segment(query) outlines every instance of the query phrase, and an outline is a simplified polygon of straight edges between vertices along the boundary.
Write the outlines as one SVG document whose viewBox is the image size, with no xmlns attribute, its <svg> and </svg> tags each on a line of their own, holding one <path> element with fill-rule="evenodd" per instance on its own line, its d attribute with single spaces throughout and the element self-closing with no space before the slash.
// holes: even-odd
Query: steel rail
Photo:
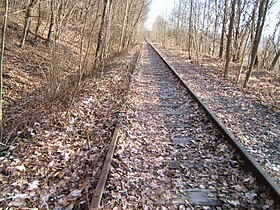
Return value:
<svg viewBox="0 0 280 210">
<path fill-rule="evenodd" d="M 193 97 L 203 109 L 207 115 L 211 118 L 212 121 L 219 129 L 224 135 L 226 139 L 227 140 L 235 147 L 237 151 L 243 158 L 246 162 L 249 167 L 249 170 L 256 176 L 257 180 L 267 186 L 271 191 L 271 193 L 277 203 L 280 203 L 280 188 L 273 180 L 268 173 L 264 171 L 261 167 L 251 155 L 245 148 L 234 136 L 218 118 L 214 115 L 212 111 L 197 95 L 194 91 L 190 89 L 189 85 L 177 74 L 174 67 L 166 61 L 166 59 L 161 55 L 153 44 L 146 40 L 149 45 L 157 54 L 171 71 L 179 80 L 182 85 L 186 88 Z"/>
<path fill-rule="evenodd" d="M 100 208 L 100 204 L 102 199 L 102 197 L 107 180 L 110 170 L 112 160 L 117 143 L 119 135 L 122 125 L 121 119 L 120 118 L 115 127 L 113 135 L 106 155 L 105 160 L 102 167 L 100 176 L 99 177 L 98 182 L 93 193 L 93 195 L 91 199 L 89 209 L 91 210 L 95 210 Z M 126 91 L 128 92 L 130 88 L 130 85 L 131 77 L 135 69 L 139 63 L 139 62 L 141 55 L 141 49 L 140 49 L 133 64 L 131 75 L 130 75 L 128 87 Z M 123 113 L 125 107 L 123 105 L 120 112 L 121 113 Z"/>
<path fill-rule="evenodd" d="M 120 128 L 120 124 L 117 124 L 115 128 L 111 143 L 108 150 L 104 164 L 102 169 L 101 174 L 99 178 L 98 183 L 96 187 L 91 201 L 90 208 L 91 209 L 98 209 L 100 204 L 105 186 L 110 169 L 111 164 L 113 156 L 116 146 Z"/>
</svg>

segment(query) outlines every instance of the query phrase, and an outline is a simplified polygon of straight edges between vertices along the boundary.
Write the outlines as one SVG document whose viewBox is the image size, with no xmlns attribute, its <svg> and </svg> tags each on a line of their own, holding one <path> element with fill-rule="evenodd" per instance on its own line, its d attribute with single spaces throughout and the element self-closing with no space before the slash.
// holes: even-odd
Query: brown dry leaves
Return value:
<svg viewBox="0 0 280 210">
<path fill-rule="evenodd" d="M 189 62 L 184 54 L 180 54 L 174 50 L 164 50 L 159 48 L 164 57 L 174 66 L 179 74 L 208 106 L 210 107 L 217 116 L 234 134 L 240 141 L 261 164 L 261 165 L 273 178 L 280 185 L 280 157 L 279 153 L 280 149 L 279 145 L 280 133 L 279 109 L 275 109 L 279 104 L 280 98 L 279 83 L 276 76 L 261 75 L 265 72 L 255 72 L 251 83 L 251 87 L 245 90 L 236 86 L 231 82 L 221 78 L 222 72 L 222 61 L 218 61 L 214 59 L 208 59 L 203 60 L 203 67 Z"/>
<path fill-rule="evenodd" d="M 113 162 L 101 209 L 226 209 L 255 208 L 276 209 L 273 200 L 268 196 L 265 188 L 259 185 L 251 174 L 243 170 L 243 162 L 215 127 L 196 103 L 180 85 L 175 83 L 175 79 L 160 61 L 155 58 L 154 54 L 144 49 L 141 60 L 142 67 L 139 72 L 135 73 L 128 99 L 124 125 L 120 135 Z M 188 198 L 187 191 L 207 191 L 215 201 L 221 203 L 217 206 L 196 205 Z M 184 138 L 185 143 L 174 144 L 170 139 L 174 138 Z M 180 104 L 179 108 L 161 107 L 165 103 Z M 185 124 L 183 128 L 170 126 L 170 122 L 176 125 Z M 187 114 L 165 114 L 182 112 Z M 166 75 L 160 76 L 163 71 Z M 178 96 L 173 98 L 168 96 Z"/>
<path fill-rule="evenodd" d="M 99 173 L 108 144 L 112 135 L 117 115 L 122 105 L 124 96 L 128 84 L 130 71 L 130 63 L 134 56 L 132 53 L 124 57 L 123 56 L 121 61 L 111 63 L 110 71 L 106 72 L 104 76 L 100 79 L 93 79 L 84 81 L 81 85 L 82 89 L 79 93 L 79 100 L 71 108 L 67 117 L 65 111 L 54 112 L 50 115 L 44 117 L 29 128 L 30 138 L 23 137 L 16 144 L 12 145 L 10 150 L 6 157 L 0 157 L 1 166 L 0 173 L 0 207 L 22 208 L 26 207 L 30 208 L 45 209 L 69 209 L 85 207 L 88 203 L 98 178 Z"/>
</svg>

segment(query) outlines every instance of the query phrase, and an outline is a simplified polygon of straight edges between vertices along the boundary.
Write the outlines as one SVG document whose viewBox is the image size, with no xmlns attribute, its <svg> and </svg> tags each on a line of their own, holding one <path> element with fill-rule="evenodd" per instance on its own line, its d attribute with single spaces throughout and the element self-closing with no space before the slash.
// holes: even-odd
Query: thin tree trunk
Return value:
<svg viewBox="0 0 280 210">
<path fill-rule="evenodd" d="M 38 5 L 38 17 L 36 26 L 35 30 L 35 34 L 38 35 L 39 28 L 41 24 L 41 1 L 39 0 Z"/>
<path fill-rule="evenodd" d="M 29 32 L 31 24 L 32 10 L 32 9 L 36 4 L 39 1 L 37 0 L 30 0 L 29 2 L 28 0 L 28 5 L 26 10 L 25 13 L 25 18 L 24 27 L 21 43 L 20 47 L 23 48 L 26 40 L 26 38 Z"/>
<path fill-rule="evenodd" d="M 269 70 L 270 71 L 272 71 L 274 68 L 280 56 L 280 51 L 279 49 L 276 55 L 273 60 L 273 62 L 272 62 L 270 67 Z"/>
<path fill-rule="evenodd" d="M 123 45 L 124 41 L 125 32 L 127 25 L 128 12 L 129 6 L 129 0 L 126 0 L 126 5 L 125 14 L 123 22 L 121 36 L 119 48 L 118 52 L 120 53 L 123 49 Z"/>
<path fill-rule="evenodd" d="M 5 43 L 6 27 L 7 25 L 8 13 L 9 1 L 7 0 L 5 0 L 5 13 L 3 23 L 2 32 L 1 49 L 0 66 L 0 139 L 2 143 L 3 131 L 3 114 L 2 101 L 3 83 L 3 76 L 2 78 L 3 70 L 3 61 L 4 57 Z"/>
<path fill-rule="evenodd" d="M 84 72 L 83 63 L 83 42 L 85 33 L 84 33 L 86 26 L 87 22 L 87 18 L 88 14 L 87 11 L 84 19 L 85 20 L 83 20 L 81 29 L 80 34 L 81 39 L 80 40 L 80 52 L 79 59 L 79 70 L 78 68 L 79 73 L 75 86 L 73 93 L 70 95 L 72 96 L 68 105 L 68 107 L 66 111 L 65 116 L 67 117 L 69 113 L 69 111 L 73 104 L 78 91 L 79 86 L 83 77 Z"/>
<path fill-rule="evenodd" d="M 253 42 L 252 51 L 251 61 L 250 63 L 248 72 L 247 72 L 243 87 L 247 87 L 248 84 L 251 77 L 252 71 L 254 66 L 257 59 L 257 56 L 258 48 L 263 29 L 266 16 L 268 8 L 269 0 L 261 0 L 259 7 L 258 21 L 257 23 L 256 34 Z"/>
<path fill-rule="evenodd" d="M 102 53 L 102 66 L 101 75 L 103 74 L 104 70 L 105 63 L 105 59 L 108 57 L 109 47 L 111 28 L 111 17 L 112 9 L 113 3 L 112 5 L 112 0 L 109 0 L 107 8 L 106 17 L 106 28 L 104 41 L 104 45 Z"/>
<path fill-rule="evenodd" d="M 248 43 L 250 35 L 248 35 L 246 39 L 244 48 L 242 53 L 241 62 L 237 77 L 236 84 L 237 84 L 239 83 L 243 68 L 245 56 L 246 50 Z"/>
<path fill-rule="evenodd" d="M 231 46 L 232 38 L 234 23 L 235 13 L 235 9 L 236 1 L 234 0 L 232 0 L 232 6 L 231 4 L 232 9 L 231 12 L 231 16 L 230 20 L 228 36 L 226 50 L 226 57 L 224 73 L 224 77 L 227 78 L 229 74 L 229 65 L 231 58 Z"/>
<path fill-rule="evenodd" d="M 98 13 L 100 6 L 100 1 L 98 1 L 97 6 L 97 12 L 95 17 L 92 23 L 92 25 L 88 41 L 87 42 L 86 53 L 83 60 L 83 65 L 82 69 L 84 69 L 87 65 L 89 52 L 91 44 L 91 41 L 93 36 L 94 28 L 98 19 Z M 85 73 L 88 75 L 90 75 L 90 72 Z"/>
<path fill-rule="evenodd" d="M 93 67 L 93 72 L 96 68 L 97 64 L 101 61 L 104 42 L 104 33 L 106 21 L 106 11 L 107 5 L 109 1 L 110 0 L 103 0 L 104 3 L 103 8 L 101 19 L 101 22 L 98 34 L 98 38 L 97 45 L 95 52 L 95 57 Z"/>
<path fill-rule="evenodd" d="M 221 36 L 220 45 L 219 54 L 219 58 L 220 60 L 223 56 L 224 44 L 224 40 L 225 32 L 227 21 L 227 14 L 228 0 L 225 0 L 224 14 L 223 19 L 223 23 Z"/>
<path fill-rule="evenodd" d="M 241 13 L 241 0 L 238 0 L 237 5 L 237 15 L 236 13 L 237 21 L 236 25 L 235 29 L 236 28 L 234 36 L 234 46 L 233 61 L 239 61 L 240 57 L 239 59 L 238 53 L 239 55 L 238 50 L 239 49 L 238 45 L 240 29 Z"/>
<path fill-rule="evenodd" d="M 218 8 L 217 4 L 218 6 L 217 0 L 215 0 L 215 11 L 216 13 L 214 27 L 214 34 L 212 48 L 212 56 L 216 55 L 215 54 L 216 44 L 217 26 L 218 28 L 218 13 L 217 9 L 218 11 L 217 6 Z"/>
<path fill-rule="evenodd" d="M 205 35 L 204 34 L 205 25 L 206 15 L 207 1 L 205 1 L 204 4 L 203 13 L 202 24 L 202 28 L 203 30 L 201 31 L 200 40 L 200 50 L 203 54 L 204 52 L 203 47 L 204 39 Z"/>
<path fill-rule="evenodd" d="M 192 27 L 192 18 L 193 4 L 193 0 L 190 0 L 190 7 L 189 22 L 189 44 L 188 48 L 189 54 L 189 59 L 191 59 L 192 55 L 192 42 L 193 36 L 192 32 L 193 34 Z"/>
<path fill-rule="evenodd" d="M 126 47 L 128 47 L 130 45 L 133 34 L 138 22 L 139 22 L 139 20 L 144 9 L 145 3 L 145 1 L 143 1 L 141 7 L 141 8 L 138 13 L 137 17 L 131 28 L 130 33 L 129 33 L 127 42 Z"/>
<path fill-rule="evenodd" d="M 48 32 L 47 39 L 47 43 L 48 41 L 47 45 L 51 40 L 51 36 L 53 29 L 53 28 L 55 21 L 55 16 L 54 12 L 55 8 L 53 7 L 55 7 L 54 3 L 55 5 L 55 0 L 51 0 L 51 6 L 50 4 L 51 14 L 51 18 Z"/>
</svg>

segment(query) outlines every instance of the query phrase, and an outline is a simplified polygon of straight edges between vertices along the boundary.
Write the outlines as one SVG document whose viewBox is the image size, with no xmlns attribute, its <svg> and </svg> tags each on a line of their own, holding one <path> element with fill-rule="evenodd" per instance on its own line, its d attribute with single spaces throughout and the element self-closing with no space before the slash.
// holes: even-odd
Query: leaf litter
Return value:
<svg viewBox="0 0 280 210">
<path fill-rule="evenodd" d="M 228 145 L 224 138 L 194 101 L 179 84 L 175 85 L 175 79 L 149 48 L 144 47 L 141 58 L 141 68 L 133 74 L 133 78 L 127 100 L 123 126 L 120 132 L 118 143 L 114 156 L 113 162 L 102 202 L 101 209 L 238 209 L 242 208 L 259 209 L 275 209 L 279 208 L 270 196 L 266 188 L 257 183 L 252 174 L 243 170 L 243 162 L 232 147 Z M 205 204 L 199 205 L 190 199 L 191 192 L 197 192 L 205 193 L 217 203 L 213 206 Z M 178 91 L 174 92 L 179 98 L 167 99 L 162 99 L 160 89 L 169 89 L 169 84 Z M 188 114 L 176 115 L 165 115 L 165 110 L 172 111 L 179 111 L 188 110 Z M 165 126 L 171 122 L 188 124 L 188 128 Z M 156 82 L 159 72 L 167 73 L 164 79 L 166 84 Z M 188 140 L 184 143 L 175 144 L 169 140 L 175 137 Z M 179 103 L 184 104 L 178 108 L 160 106 L 167 103 Z"/>
<path fill-rule="evenodd" d="M 135 60 L 135 52 L 131 52 L 124 56 L 119 60 L 112 61 L 111 65 L 101 78 L 88 79 L 82 82 L 77 102 L 72 105 L 67 115 L 66 111 L 52 112 L 51 116 L 43 116 L 41 121 L 36 122 L 29 129 L 30 135 L 21 137 L 11 148 L 5 157 L 0 157 L 0 209 L 7 208 L 17 208 L 22 209 L 26 208 L 41 209 L 64 209 L 85 208 L 88 204 L 98 179 L 108 145 L 112 136 L 112 133 L 129 83 L 131 71 L 133 68 Z"/>
<path fill-rule="evenodd" d="M 280 115 L 279 108 L 280 96 L 279 81 L 276 76 L 270 79 L 258 76 L 258 72 L 254 72 L 252 81 L 249 88 L 244 89 L 233 84 L 231 80 L 222 79 L 221 76 L 223 71 L 222 62 L 203 61 L 201 58 L 202 65 L 197 65 L 188 60 L 185 53 L 179 52 L 174 49 L 163 49 L 156 45 L 159 50 L 164 56 L 170 64 L 176 68 L 176 72 L 187 82 L 191 89 L 195 91 L 198 95 L 211 109 L 216 115 L 239 140 L 251 154 L 270 175 L 280 187 Z"/>
</svg>

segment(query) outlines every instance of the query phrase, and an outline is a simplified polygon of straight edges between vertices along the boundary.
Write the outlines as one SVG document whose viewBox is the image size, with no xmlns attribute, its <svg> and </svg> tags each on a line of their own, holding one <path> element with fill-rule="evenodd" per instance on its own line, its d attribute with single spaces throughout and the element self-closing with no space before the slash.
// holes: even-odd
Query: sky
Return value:
<svg viewBox="0 0 280 210">
<path fill-rule="evenodd" d="M 152 26 L 156 18 L 160 15 L 164 15 L 165 12 L 169 13 L 172 11 L 174 4 L 175 0 L 152 0 L 152 1 L 148 15 L 148 19 L 145 24 L 145 27 L 146 25 L 147 29 L 152 30 Z M 280 0 L 276 0 L 276 2 L 271 11 L 269 12 L 270 14 L 267 19 L 266 22 L 266 24 L 270 23 L 274 23 L 273 26 L 274 28 L 275 21 L 276 21 L 274 17 L 276 16 L 278 11 L 280 11 Z M 273 30 L 272 28 L 268 26 L 269 27 L 265 27 L 269 30 Z"/>
<path fill-rule="evenodd" d="M 145 24 L 146 27 L 150 30 L 152 30 L 152 26 L 155 20 L 159 15 L 163 15 L 166 11 L 167 8 L 167 13 L 170 13 L 172 11 L 174 3 L 175 0 L 153 0 L 150 6 L 150 10 L 148 14 L 148 19 Z"/>
</svg>

